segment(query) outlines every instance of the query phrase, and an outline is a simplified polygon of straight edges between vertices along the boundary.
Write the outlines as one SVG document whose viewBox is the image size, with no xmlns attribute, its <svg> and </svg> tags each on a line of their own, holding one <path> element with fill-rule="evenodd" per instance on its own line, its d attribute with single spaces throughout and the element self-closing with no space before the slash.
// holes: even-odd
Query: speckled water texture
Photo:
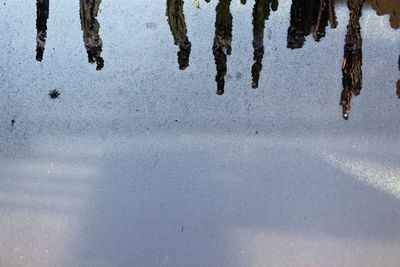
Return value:
<svg viewBox="0 0 400 267">
<path fill-rule="evenodd" d="M 101 0 L 1 0 L 0 5 L 0 256 L 0 266 L 75 267 L 216 267 L 303 266 L 400 267 L 400 110 L 399 27 L 399 0 L 346 1 L 316 0 L 259 0 L 255 1 L 223 0 L 199 1 L 163 0 Z"/>
</svg>

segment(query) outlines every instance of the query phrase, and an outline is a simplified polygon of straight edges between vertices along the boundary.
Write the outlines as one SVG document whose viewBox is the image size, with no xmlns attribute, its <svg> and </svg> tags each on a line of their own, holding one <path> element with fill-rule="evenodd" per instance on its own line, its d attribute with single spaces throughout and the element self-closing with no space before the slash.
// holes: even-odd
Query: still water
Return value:
<svg viewBox="0 0 400 267">
<path fill-rule="evenodd" d="M 0 4 L 0 213 L 0 266 L 211 266 L 400 266 L 400 137 L 400 63 L 399 54 L 400 0 L 345 1 L 323 0 L 172 0 L 136 1 L 82 0 L 2 0 Z"/>
</svg>

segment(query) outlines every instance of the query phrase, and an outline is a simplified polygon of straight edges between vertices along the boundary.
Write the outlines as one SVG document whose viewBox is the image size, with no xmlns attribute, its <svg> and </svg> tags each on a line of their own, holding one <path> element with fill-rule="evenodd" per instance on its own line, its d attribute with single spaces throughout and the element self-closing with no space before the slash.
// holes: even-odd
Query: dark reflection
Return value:
<svg viewBox="0 0 400 267">
<path fill-rule="evenodd" d="M 101 4 L 101 0 L 80 0 L 80 12 L 81 26 L 83 33 L 83 38 L 85 46 L 88 56 L 88 63 L 96 63 L 96 69 L 101 70 L 104 65 L 104 61 L 101 55 L 103 43 L 101 38 L 99 34 L 100 25 L 96 18 L 97 18 L 100 4 Z"/>
<path fill-rule="evenodd" d="M 225 78 L 227 71 L 227 55 L 230 55 L 232 50 L 231 46 L 232 38 L 232 16 L 230 12 L 230 6 L 231 0 L 220 0 L 216 8 L 216 13 L 215 32 L 214 43 L 212 48 L 217 70 L 217 74 L 215 79 L 217 83 L 217 94 L 222 95 L 224 92 Z"/>
<path fill-rule="evenodd" d="M 166 14 L 168 18 L 168 22 L 173 36 L 175 45 L 178 45 L 180 50 L 177 54 L 178 58 L 179 69 L 184 70 L 189 66 L 189 60 L 191 49 L 191 44 L 187 36 L 187 31 L 183 9 L 184 1 L 182 0 L 167 0 L 167 7 Z"/>
<path fill-rule="evenodd" d="M 252 74 L 252 88 L 258 88 L 259 79 L 260 77 L 260 73 L 262 69 L 262 62 L 264 54 L 264 35 L 265 23 L 268 19 L 271 12 L 271 10 L 276 11 L 278 7 L 278 0 L 256 0 L 253 10 L 253 45 L 254 51 L 253 55 L 254 63 L 251 70 Z"/>
<path fill-rule="evenodd" d="M 315 41 L 321 41 L 319 40 L 326 35 L 326 28 L 329 22 L 332 28 L 336 28 L 337 24 L 336 16 L 334 6 L 334 0 L 292 0 L 290 26 L 288 30 L 287 44 L 288 48 L 294 49 L 303 47 L 305 41 L 305 37 L 312 33 Z"/>
<path fill-rule="evenodd" d="M 353 95 L 359 95 L 362 87 L 362 42 L 360 21 L 364 0 L 348 0 L 348 7 L 350 11 L 349 22 L 347 28 L 347 32 L 345 40 L 344 53 L 344 57 L 342 67 L 343 78 L 342 82 L 343 86 L 340 103 L 343 108 L 343 118 L 348 119 L 351 106 L 351 100 Z"/>
<path fill-rule="evenodd" d="M 49 0 L 37 0 L 37 14 L 36 27 L 37 31 L 36 42 L 36 60 L 38 61 L 42 61 L 45 48 L 45 44 L 47 36 L 47 22 L 49 15 Z"/>
<path fill-rule="evenodd" d="M 398 80 L 396 85 L 397 87 L 397 88 L 396 92 L 398 97 L 400 98 L 400 80 Z M 400 55 L 399 57 L 398 63 L 399 69 L 400 72 Z"/>
</svg>

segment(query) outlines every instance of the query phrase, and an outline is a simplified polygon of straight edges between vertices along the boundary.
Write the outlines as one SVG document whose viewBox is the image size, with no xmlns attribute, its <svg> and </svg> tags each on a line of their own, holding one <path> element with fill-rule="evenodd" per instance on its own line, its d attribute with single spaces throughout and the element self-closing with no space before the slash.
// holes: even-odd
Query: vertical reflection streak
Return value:
<svg viewBox="0 0 400 267">
<path fill-rule="evenodd" d="M 337 28 L 337 23 L 334 5 L 334 0 L 292 0 L 290 25 L 288 29 L 287 44 L 288 48 L 294 49 L 303 47 L 305 42 L 305 37 L 312 33 L 314 40 L 318 42 L 326 35 L 326 28 L 329 22 L 332 28 Z"/>
<path fill-rule="evenodd" d="M 220 95 L 224 94 L 225 78 L 227 71 L 227 55 L 231 55 L 232 29 L 232 16 L 230 12 L 230 6 L 231 0 L 220 0 L 216 8 L 215 36 L 213 46 L 212 48 L 216 66 L 217 74 L 215 79 L 217 83 L 217 94 Z"/>
<path fill-rule="evenodd" d="M 262 62 L 264 54 L 264 37 L 265 23 L 269 18 L 271 10 L 276 11 L 278 7 L 278 0 L 256 0 L 253 10 L 253 49 L 254 47 L 253 57 L 254 63 L 251 70 L 252 74 L 252 88 L 258 88 L 259 79 L 262 68 Z"/>
<path fill-rule="evenodd" d="M 396 85 L 397 89 L 396 92 L 399 99 L 400 97 L 400 80 L 398 80 Z M 400 72 L 400 57 L 399 55 L 398 64 L 399 70 Z"/>
<path fill-rule="evenodd" d="M 189 65 L 189 61 L 191 50 L 191 43 L 187 36 L 187 29 L 183 10 L 184 0 L 167 0 L 167 5 L 166 16 L 168 17 L 168 21 L 174 40 L 174 44 L 179 46 L 179 52 L 177 53 L 178 59 L 179 69 L 182 70 L 186 69 Z"/>
<path fill-rule="evenodd" d="M 49 15 L 49 0 L 37 0 L 36 7 L 37 5 L 37 14 L 36 27 L 37 31 L 36 40 L 36 60 L 41 62 L 43 59 L 44 52 L 47 35 L 47 22 Z"/>
<path fill-rule="evenodd" d="M 362 42 L 360 21 L 364 0 L 348 0 L 348 7 L 350 11 L 349 22 L 347 28 L 347 32 L 345 40 L 344 53 L 344 57 L 342 66 L 343 80 L 342 78 L 343 89 L 340 103 L 343 109 L 343 118 L 347 120 L 348 119 L 351 106 L 351 100 L 353 95 L 358 96 L 362 88 Z"/>
<path fill-rule="evenodd" d="M 328 0 L 328 11 L 329 15 L 328 16 L 331 27 L 332 28 L 336 28 L 338 24 L 336 15 L 335 10 L 334 1 L 336 0 Z"/>
<path fill-rule="evenodd" d="M 99 34 L 100 25 L 97 19 L 100 3 L 101 5 L 101 0 L 80 0 L 80 12 L 81 26 L 83 33 L 83 39 L 88 56 L 88 62 L 92 64 L 92 63 L 96 63 L 96 70 L 101 70 L 104 66 L 104 61 L 101 55 L 103 43 L 101 38 Z"/>
<path fill-rule="evenodd" d="M 315 1 L 313 0 L 292 0 L 290 26 L 288 30 L 288 48 L 294 49 L 303 47 L 305 42 L 305 38 L 310 32 L 312 22 L 311 21 L 311 14 L 314 13 L 312 9 L 314 9 Z"/>
<path fill-rule="evenodd" d="M 313 30 L 313 34 L 314 40 L 319 41 L 325 34 L 324 29 L 326 28 L 328 20 L 327 15 L 328 15 L 327 12 L 323 12 L 326 10 L 325 1 L 320 1 L 318 9 L 317 17 L 314 32 Z"/>
</svg>

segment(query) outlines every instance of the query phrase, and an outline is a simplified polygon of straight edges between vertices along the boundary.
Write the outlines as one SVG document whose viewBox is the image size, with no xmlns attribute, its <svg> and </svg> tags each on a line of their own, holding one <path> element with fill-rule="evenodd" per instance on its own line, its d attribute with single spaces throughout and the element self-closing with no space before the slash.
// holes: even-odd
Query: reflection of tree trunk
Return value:
<svg viewBox="0 0 400 267">
<path fill-rule="evenodd" d="M 104 65 L 104 61 L 101 55 L 103 43 L 101 38 L 99 34 L 100 25 L 96 18 L 98 14 L 100 3 L 101 5 L 101 0 L 80 0 L 80 10 L 81 26 L 83 33 L 83 38 L 88 55 L 88 59 L 89 63 L 96 63 L 97 67 L 95 68 L 100 71 Z"/>
<path fill-rule="evenodd" d="M 216 8 L 215 37 L 214 39 L 213 50 L 214 57 L 217 69 L 216 81 L 217 83 L 217 94 L 222 95 L 224 92 L 225 76 L 227 72 L 227 55 L 231 55 L 232 29 L 232 16 L 230 12 L 230 6 L 231 0 L 220 0 Z"/>
<path fill-rule="evenodd" d="M 312 19 L 312 14 L 316 13 L 316 6 L 317 8 L 316 0 L 292 0 L 291 13 L 291 17 L 290 26 L 288 30 L 288 47 L 293 49 L 297 48 L 301 48 L 304 44 L 305 40 L 305 36 L 309 35 L 311 31 L 311 26 L 313 22 Z"/>
<path fill-rule="evenodd" d="M 167 0 L 167 7 L 166 14 L 168 18 L 168 22 L 174 39 L 175 45 L 178 45 L 180 50 L 177 55 L 178 55 L 178 59 L 179 67 L 182 70 L 186 69 L 189 65 L 189 60 L 191 49 L 191 44 L 187 36 L 187 31 L 183 9 L 184 1 L 182 0 Z"/>
<path fill-rule="evenodd" d="M 325 36 L 326 32 L 326 28 L 328 25 L 328 20 L 331 25 L 332 28 L 336 28 L 337 24 L 336 15 L 335 16 L 334 5 L 334 0 L 321 0 L 318 9 L 318 13 L 313 32 L 313 36 L 316 41 L 320 41 L 321 38 Z"/>
<path fill-rule="evenodd" d="M 343 108 L 343 115 L 344 119 L 348 119 L 351 105 L 351 100 L 353 95 L 359 95 L 362 87 L 362 42 L 360 21 L 364 0 L 348 0 L 348 7 L 350 11 L 349 23 L 347 27 L 347 31 L 344 49 L 344 57 L 342 67 L 343 78 L 342 82 L 343 86 L 340 103 Z"/>
<path fill-rule="evenodd" d="M 265 21 L 268 20 L 271 10 L 276 11 L 278 7 L 278 0 L 256 0 L 253 10 L 253 45 L 254 51 L 253 55 L 254 63 L 252 67 L 252 79 L 253 77 L 252 87 L 257 89 L 260 76 L 260 73 L 262 69 L 262 62 L 264 54 L 264 37 Z"/>
<path fill-rule="evenodd" d="M 397 83 L 397 92 L 396 90 L 397 94 L 397 95 L 400 99 L 400 80 L 398 80 Z M 399 71 L 400 69 L 400 56 L 398 61 Z"/>
<path fill-rule="evenodd" d="M 306 36 L 312 33 L 315 41 L 320 41 L 321 38 L 325 36 L 328 23 L 328 21 L 333 29 L 337 26 L 337 22 L 334 7 L 334 0 L 292 0 L 290 26 L 288 30 L 288 36 L 287 38 L 288 42 L 287 46 L 292 49 L 303 47 Z"/>
<path fill-rule="evenodd" d="M 37 0 L 37 16 L 36 25 L 37 31 L 36 44 L 37 42 L 36 49 L 36 60 L 38 61 L 42 61 L 45 48 L 45 44 L 47 35 L 47 22 L 49 15 L 49 0 Z"/>
</svg>

